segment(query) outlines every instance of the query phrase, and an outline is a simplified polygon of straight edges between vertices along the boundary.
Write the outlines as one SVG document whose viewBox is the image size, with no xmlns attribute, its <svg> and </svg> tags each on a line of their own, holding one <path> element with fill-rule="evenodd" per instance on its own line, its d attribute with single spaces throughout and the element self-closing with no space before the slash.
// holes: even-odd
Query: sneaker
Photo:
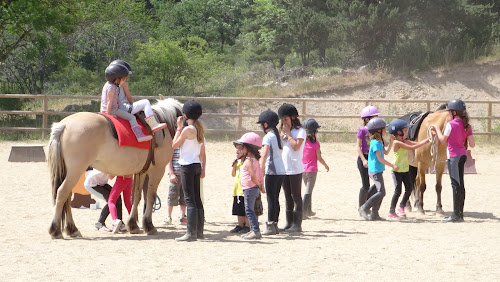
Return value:
<svg viewBox="0 0 500 282">
<path fill-rule="evenodd" d="M 172 224 L 172 220 L 170 216 L 165 217 L 167 218 L 161 223 L 164 225 L 170 225 Z"/>
<path fill-rule="evenodd" d="M 99 222 L 98 221 L 95 225 L 96 230 L 100 231 L 111 232 L 111 230 L 110 229 L 106 227 L 107 226 Z"/>
<path fill-rule="evenodd" d="M 122 224 L 122 221 L 120 219 L 116 219 L 113 221 L 112 228 L 112 233 L 115 234 L 119 231 Z"/>
<path fill-rule="evenodd" d="M 238 233 L 244 228 L 238 225 L 237 225 L 232 229 L 231 228 L 230 233 Z"/>
<path fill-rule="evenodd" d="M 121 233 L 126 233 L 127 232 L 127 228 L 126 228 L 125 224 L 121 224 L 119 230 Z"/>
<path fill-rule="evenodd" d="M 398 208 L 396 211 L 396 213 L 398 216 L 406 218 L 406 214 L 404 208 Z"/>
<path fill-rule="evenodd" d="M 390 220 L 394 220 L 396 221 L 402 219 L 395 213 L 389 213 L 387 218 Z"/>
<path fill-rule="evenodd" d="M 179 223 L 182 224 L 187 224 L 187 216 L 185 215 L 179 218 Z"/>
<path fill-rule="evenodd" d="M 238 232 L 241 234 L 246 234 L 250 232 L 250 228 L 245 226 Z"/>
<path fill-rule="evenodd" d="M 262 237 L 260 232 L 258 231 L 252 231 L 248 233 L 242 238 L 249 240 L 256 239 L 261 239 Z"/>
</svg>

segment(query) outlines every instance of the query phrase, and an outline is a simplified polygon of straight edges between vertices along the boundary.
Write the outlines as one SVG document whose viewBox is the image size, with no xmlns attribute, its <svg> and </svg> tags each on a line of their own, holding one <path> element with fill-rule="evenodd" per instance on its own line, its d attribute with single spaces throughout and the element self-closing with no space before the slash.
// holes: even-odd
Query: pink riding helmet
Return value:
<svg viewBox="0 0 500 282">
<path fill-rule="evenodd" d="M 246 132 L 241 138 L 236 141 L 233 142 L 233 144 L 245 144 L 254 146 L 258 148 L 261 148 L 262 146 L 262 141 L 261 137 L 257 134 L 253 132 Z"/>
<path fill-rule="evenodd" d="M 372 106 L 368 106 L 364 108 L 363 108 L 360 115 L 361 117 L 362 118 L 374 116 L 379 116 L 381 114 L 377 109 L 376 107 Z"/>
</svg>

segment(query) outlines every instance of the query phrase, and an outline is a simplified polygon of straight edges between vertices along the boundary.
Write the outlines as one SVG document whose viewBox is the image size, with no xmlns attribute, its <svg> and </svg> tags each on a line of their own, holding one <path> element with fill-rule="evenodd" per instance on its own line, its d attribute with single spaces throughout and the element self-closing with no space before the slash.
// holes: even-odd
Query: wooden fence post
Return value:
<svg viewBox="0 0 500 282">
<path fill-rule="evenodd" d="M 492 104 L 490 101 L 488 104 L 488 116 L 487 127 L 488 137 L 488 141 L 491 142 L 492 123 Z"/>
<path fill-rule="evenodd" d="M 42 139 L 46 137 L 46 133 L 44 129 L 48 128 L 47 127 L 48 119 L 48 117 L 46 113 L 48 109 L 48 100 L 47 95 L 44 95 L 43 100 L 43 113 L 44 111 L 42 118 Z"/>
<path fill-rule="evenodd" d="M 239 99 L 238 104 L 238 130 L 241 131 L 242 129 L 242 103 Z"/>
</svg>

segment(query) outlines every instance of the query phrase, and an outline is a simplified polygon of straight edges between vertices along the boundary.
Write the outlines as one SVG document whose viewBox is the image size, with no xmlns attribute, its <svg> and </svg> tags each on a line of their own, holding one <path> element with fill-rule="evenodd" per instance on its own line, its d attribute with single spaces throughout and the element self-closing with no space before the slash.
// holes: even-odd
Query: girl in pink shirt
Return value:
<svg viewBox="0 0 500 282">
<path fill-rule="evenodd" d="M 461 99 L 455 99 L 448 102 L 448 109 L 450 122 L 447 123 L 443 133 L 437 125 L 432 126 L 436 131 L 439 142 L 447 142 L 447 164 L 453 192 L 453 202 L 454 210 L 452 215 L 443 219 L 444 222 L 464 222 L 463 211 L 465 197 L 464 174 L 464 167 L 467 157 L 466 153 L 467 143 L 472 149 L 475 145 L 471 127 L 469 124 L 469 119 L 465 104 Z"/>
<path fill-rule="evenodd" d="M 318 130 L 321 126 L 312 118 L 308 118 L 303 122 L 302 126 L 306 129 L 307 137 L 304 148 L 302 162 L 304 167 L 304 171 L 302 176 L 306 188 L 303 200 L 303 204 L 304 218 L 306 219 L 310 216 L 314 216 L 315 214 L 311 209 L 312 194 L 317 176 L 318 168 L 317 162 L 319 161 L 325 168 L 328 173 L 329 169 L 328 166 L 322 157 L 320 148 L 320 144 L 317 140 L 317 136 Z"/>
<path fill-rule="evenodd" d="M 242 145 L 242 152 L 245 158 L 241 171 L 240 180 L 244 195 L 245 212 L 250 224 L 250 231 L 242 236 L 245 239 L 260 239 L 261 235 L 257 218 L 254 210 L 255 206 L 255 202 L 260 192 L 265 193 L 262 171 L 259 163 L 260 155 L 259 150 L 262 145 L 262 140 L 260 136 L 253 132 L 247 132 L 238 140 L 232 143 Z"/>
</svg>

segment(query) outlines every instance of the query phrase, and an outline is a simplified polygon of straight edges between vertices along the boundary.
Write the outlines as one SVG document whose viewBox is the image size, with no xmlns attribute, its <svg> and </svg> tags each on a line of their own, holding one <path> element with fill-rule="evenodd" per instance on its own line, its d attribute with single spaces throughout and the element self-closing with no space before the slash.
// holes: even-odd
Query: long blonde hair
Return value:
<svg viewBox="0 0 500 282">
<path fill-rule="evenodd" d="M 193 124 L 195 127 L 197 131 L 197 139 L 198 143 L 204 143 L 204 125 L 202 121 L 197 119 L 195 120 L 194 120 Z"/>
</svg>

